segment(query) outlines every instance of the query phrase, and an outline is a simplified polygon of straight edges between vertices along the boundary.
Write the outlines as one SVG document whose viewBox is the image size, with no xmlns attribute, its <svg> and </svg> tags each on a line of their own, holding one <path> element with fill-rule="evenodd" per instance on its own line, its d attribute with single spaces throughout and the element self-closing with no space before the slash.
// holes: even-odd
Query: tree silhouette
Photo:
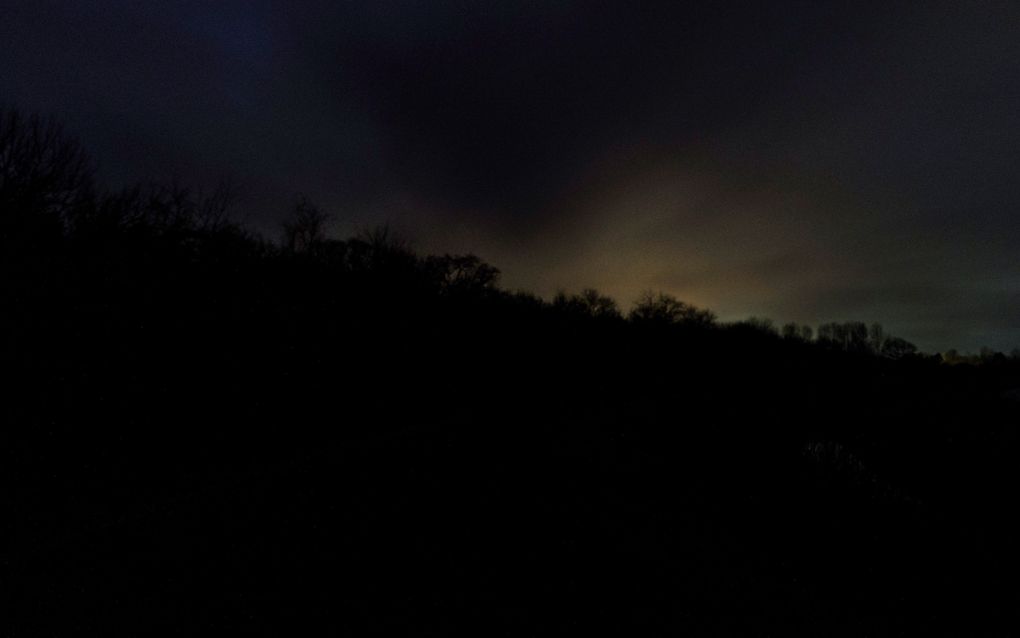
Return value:
<svg viewBox="0 0 1020 638">
<path fill-rule="evenodd" d="M 887 337 L 883 342 L 881 353 L 884 356 L 891 359 L 899 359 L 917 353 L 917 347 L 912 343 L 904 339 L 897 337 Z"/>
<path fill-rule="evenodd" d="M 655 324 L 678 324 L 701 327 L 713 326 L 716 320 L 715 314 L 708 310 L 701 309 L 679 300 L 670 294 L 659 292 L 645 291 L 638 299 L 627 317 L 633 322 Z"/>
<path fill-rule="evenodd" d="M 594 288 L 584 288 L 577 298 L 587 315 L 597 318 L 620 318 L 621 314 L 614 299 L 601 294 Z"/>
<path fill-rule="evenodd" d="M 309 253 L 325 239 L 325 227 L 331 217 L 315 205 L 306 196 L 300 196 L 291 213 L 290 218 L 283 222 L 284 246 L 286 250 L 295 253 Z"/>
<path fill-rule="evenodd" d="M 812 341 L 813 337 L 813 331 L 810 325 L 800 325 L 794 322 L 789 322 L 782 327 L 781 334 L 784 339 L 797 341 L 808 342 Z"/>
<path fill-rule="evenodd" d="M 784 339 L 800 339 L 800 333 L 799 326 L 793 322 L 782 325 L 781 334 Z"/>
<path fill-rule="evenodd" d="M 484 262 L 475 255 L 451 255 L 447 254 L 440 256 L 427 256 L 424 261 L 424 267 L 437 284 L 441 293 L 449 295 L 475 295 L 495 290 L 500 276 L 500 270 Z"/>
<path fill-rule="evenodd" d="M 778 334 L 773 322 L 771 319 L 752 316 L 744 320 L 737 323 L 738 326 L 749 328 L 755 331 L 772 335 Z"/>
<path fill-rule="evenodd" d="M 873 351 L 869 337 L 869 330 L 867 324 L 857 321 L 849 322 L 833 322 L 821 325 L 818 329 L 818 341 L 827 347 L 848 352 L 856 352 L 860 353 Z"/>
<path fill-rule="evenodd" d="M 586 317 L 602 319 L 618 319 L 622 317 L 615 300 L 610 297 L 603 295 L 593 288 L 584 288 L 580 294 L 570 295 L 563 291 L 558 292 L 555 296 L 553 302 L 554 308 L 575 315 Z"/>
<path fill-rule="evenodd" d="M 36 115 L 26 117 L 14 108 L 0 109 L 0 245 L 28 250 L 45 238 L 61 234 L 70 214 L 92 195 L 93 168 L 90 158 L 81 145 L 56 122 Z"/>
<path fill-rule="evenodd" d="M 872 323 L 869 329 L 868 340 L 871 351 L 875 353 L 881 353 L 883 349 L 886 337 L 883 327 L 880 323 Z"/>
</svg>

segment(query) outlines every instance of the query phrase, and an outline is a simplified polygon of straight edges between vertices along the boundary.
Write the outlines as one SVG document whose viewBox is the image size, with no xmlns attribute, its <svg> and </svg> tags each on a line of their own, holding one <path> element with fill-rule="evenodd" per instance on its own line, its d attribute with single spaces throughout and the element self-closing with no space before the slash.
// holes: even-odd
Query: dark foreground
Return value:
<svg viewBox="0 0 1020 638">
<path fill-rule="evenodd" d="M 620 635 L 769 636 L 1013 635 L 1020 624 L 1020 533 L 1014 514 L 1018 482 L 1018 363 L 999 356 L 968 366 L 845 340 L 783 338 L 759 325 L 721 326 L 690 308 L 652 306 L 626 320 L 604 298 L 564 298 L 553 304 L 498 289 L 494 270 L 472 258 L 418 258 L 382 233 L 342 243 L 291 232 L 289 248 L 270 246 L 170 191 L 98 195 L 82 187 L 58 201 L 0 180 L 1 352 L 8 376 L 0 403 L 4 476 L 0 569 L 7 587 L 3 635 L 450 635 L 586 635 L 599 630 Z"/>
<path fill-rule="evenodd" d="M 1013 516 L 1017 478 L 1017 408 L 1003 394 L 1016 379 L 1010 364 L 952 367 L 919 357 L 897 361 L 833 351 L 751 330 L 649 325 L 587 318 L 502 297 L 406 302 L 406 292 L 380 284 L 338 299 L 324 281 L 237 275 L 198 269 L 165 288 L 146 288 L 146 300 L 71 287 L 37 303 L 47 311 L 25 317 L 13 347 L 16 378 L 4 403 L 8 482 L 3 567 L 12 586 L 12 635 L 140 635 L 173 631 L 279 635 L 299 631 L 360 635 L 559 635 L 604 630 L 650 635 L 1009 635 L 1018 620 L 1018 532 Z"/>
</svg>

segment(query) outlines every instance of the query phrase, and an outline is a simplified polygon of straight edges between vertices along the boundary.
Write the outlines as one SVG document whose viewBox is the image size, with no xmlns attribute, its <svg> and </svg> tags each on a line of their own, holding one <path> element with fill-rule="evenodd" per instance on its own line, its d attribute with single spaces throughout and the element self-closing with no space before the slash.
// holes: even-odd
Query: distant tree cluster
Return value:
<svg viewBox="0 0 1020 638">
<path fill-rule="evenodd" d="M 918 353 L 915 345 L 899 337 L 886 334 L 881 324 L 874 323 L 869 326 L 863 322 L 853 321 L 840 323 L 836 322 L 819 325 L 817 332 L 817 341 L 824 346 L 848 352 L 869 353 L 892 359 L 897 359 Z"/>
<path fill-rule="evenodd" d="M 961 353 L 955 349 L 950 349 L 941 354 L 942 360 L 949 365 L 975 365 L 996 364 L 1015 363 L 1020 362 L 1020 348 L 1014 348 L 1008 355 L 988 347 L 982 347 L 977 354 L 967 353 Z"/>
<path fill-rule="evenodd" d="M 783 325 L 781 332 L 783 338 L 789 340 L 812 341 L 814 336 L 814 332 L 811 326 L 807 325 L 799 325 L 795 322 L 791 322 Z"/>
<path fill-rule="evenodd" d="M 869 354 L 880 356 L 891 359 L 899 359 L 919 352 L 915 345 L 901 338 L 886 334 L 881 324 L 877 323 L 867 324 L 857 321 L 849 322 L 832 322 L 819 325 L 816 332 L 811 326 L 792 322 L 784 324 L 778 333 L 784 340 L 798 342 L 813 342 L 825 348 L 847 352 Z M 763 332 L 776 333 L 771 321 L 767 319 L 751 318 L 739 324 L 753 327 Z"/>
</svg>

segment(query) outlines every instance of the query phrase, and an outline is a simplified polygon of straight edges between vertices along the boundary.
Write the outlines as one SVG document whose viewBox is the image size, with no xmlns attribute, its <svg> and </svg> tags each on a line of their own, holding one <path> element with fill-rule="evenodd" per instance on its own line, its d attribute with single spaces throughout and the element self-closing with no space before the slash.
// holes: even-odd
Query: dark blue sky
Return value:
<svg viewBox="0 0 1020 638">
<path fill-rule="evenodd" d="M 388 0 L 358 2 L 68 2 L 4 2 L 0 29 L 0 101 L 59 117 L 94 153 L 106 178 L 116 183 L 173 177 L 199 184 L 232 175 L 247 193 L 241 209 L 250 224 L 270 235 L 298 193 L 305 193 L 335 215 L 338 235 L 387 221 L 426 250 L 474 251 L 503 269 L 505 283 L 544 294 L 594 285 L 627 304 L 644 288 L 659 288 L 718 311 L 726 320 L 762 314 L 780 321 L 876 320 L 927 349 L 994 347 L 1007 350 L 1020 344 L 1020 179 L 1020 5 L 1010 2 L 642 2 L 463 2 Z"/>
</svg>

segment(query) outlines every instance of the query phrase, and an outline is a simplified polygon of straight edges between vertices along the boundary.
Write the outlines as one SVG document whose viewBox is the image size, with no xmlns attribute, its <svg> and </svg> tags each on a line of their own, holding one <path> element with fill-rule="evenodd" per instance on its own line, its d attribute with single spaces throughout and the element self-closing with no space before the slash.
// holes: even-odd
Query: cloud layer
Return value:
<svg viewBox="0 0 1020 638">
<path fill-rule="evenodd" d="M 474 251 L 503 268 L 506 283 L 548 295 L 559 288 L 598 287 L 627 303 L 642 289 L 659 288 L 717 310 L 725 319 L 764 314 L 781 321 L 877 320 L 928 349 L 1020 346 L 1020 268 L 1015 260 L 1020 193 L 1014 170 L 1020 163 L 1020 9 L 1009 3 L 713 3 L 465 2 L 378 0 L 371 2 L 62 2 L 50 0 L 12 7 L 0 29 L 0 100 L 61 117 L 95 152 L 107 177 L 120 182 L 171 177 L 203 183 L 231 174 L 245 187 L 251 222 L 269 233 L 300 191 L 336 214 L 339 234 L 388 221 L 427 250 Z"/>
</svg>

